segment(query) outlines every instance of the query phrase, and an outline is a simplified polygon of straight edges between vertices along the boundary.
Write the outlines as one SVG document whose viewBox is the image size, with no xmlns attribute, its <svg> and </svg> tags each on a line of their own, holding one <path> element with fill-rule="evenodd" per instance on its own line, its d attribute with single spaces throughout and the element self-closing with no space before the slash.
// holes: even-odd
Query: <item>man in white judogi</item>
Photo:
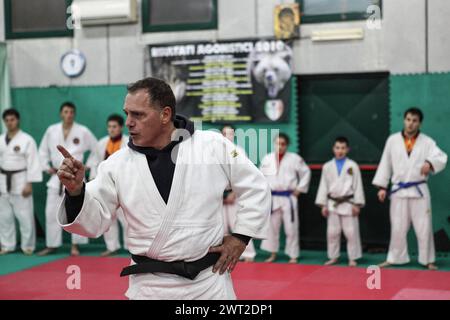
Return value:
<svg viewBox="0 0 450 320">
<path fill-rule="evenodd" d="M 62 230 L 56 219 L 56 211 L 63 198 L 64 193 L 63 186 L 56 175 L 56 169 L 61 165 L 63 158 L 56 148 L 57 145 L 61 145 L 68 149 L 76 159 L 82 161 L 86 151 L 95 152 L 95 148 L 97 141 L 95 137 L 87 127 L 74 122 L 76 109 L 75 105 L 70 102 L 64 102 L 60 108 L 60 115 L 62 122 L 52 125 L 46 130 L 39 147 L 39 151 L 42 167 L 44 171 L 51 175 L 47 185 L 46 216 L 46 248 L 38 253 L 38 255 L 46 255 L 53 252 L 62 245 Z M 84 244 L 88 243 L 88 239 L 77 235 L 72 235 L 72 242 L 71 255 L 77 256 L 79 253 L 78 244 Z"/>
<path fill-rule="evenodd" d="M 261 162 L 260 169 L 268 181 L 272 192 L 272 204 L 271 225 L 268 239 L 261 242 L 261 249 L 271 252 L 271 256 L 265 262 L 271 262 L 275 260 L 279 247 L 279 236 L 281 224 L 283 223 L 286 236 L 286 243 L 285 252 L 290 258 L 290 263 L 296 263 L 299 255 L 299 233 L 298 198 L 301 193 L 307 193 L 309 186 L 311 175 L 311 171 L 304 161 L 298 154 L 287 152 L 287 148 L 289 144 L 289 137 L 281 132 L 275 140 L 275 152 L 265 156 Z"/>
<path fill-rule="evenodd" d="M 229 234 L 231 233 L 236 222 L 236 214 L 239 209 L 236 200 L 236 194 L 231 190 L 226 190 L 224 194 L 224 204 L 223 208 L 224 220 L 225 223 L 224 228 L 225 234 Z M 256 255 L 256 251 L 252 240 L 250 240 L 246 248 L 240 257 L 247 262 L 253 262 Z M 224 137 L 225 137 L 234 143 L 235 129 L 230 125 L 224 125 L 221 130 Z M 241 153 L 245 154 L 245 151 L 243 149 L 236 145 L 236 150 Z"/>
<path fill-rule="evenodd" d="M 349 150 L 349 143 L 347 137 L 338 137 L 335 141 L 333 148 L 334 158 L 323 165 L 319 187 L 315 203 L 321 207 L 322 214 L 327 220 L 327 244 L 328 260 L 324 265 L 331 265 L 337 263 L 340 253 L 341 233 L 343 232 L 347 241 L 347 253 L 349 261 L 349 266 L 357 266 L 356 260 L 362 257 L 362 252 L 358 217 L 360 213 L 360 209 L 364 206 L 365 200 L 361 174 L 357 163 L 347 157 Z"/>
<path fill-rule="evenodd" d="M 130 137 L 128 148 L 121 149 L 100 164 L 97 177 L 87 184 L 83 184 L 84 166 L 62 147 L 57 147 L 65 158 L 58 172 L 58 176 L 66 188 L 66 196 L 58 213 L 58 219 L 66 231 L 90 237 L 98 237 L 106 231 L 114 219 L 117 208 L 121 207 L 127 221 L 127 244 L 132 256 L 132 263 L 122 271 L 121 275 L 129 275 L 129 288 L 126 295 L 131 299 L 234 299 L 235 295 L 230 275 L 251 237 L 264 238 L 268 232 L 270 204 L 270 190 L 265 178 L 248 158 L 237 150 L 234 144 L 216 132 L 195 130 L 193 123 L 181 116 L 175 116 L 175 97 L 168 84 L 156 78 L 146 78 L 129 86 L 124 106 Z M 239 209 L 233 234 L 224 236 L 223 207 L 222 199 L 224 190 L 229 186 L 236 193 Z"/>
<path fill-rule="evenodd" d="M 127 146 L 129 140 L 128 136 L 123 134 L 122 129 L 123 131 L 124 120 L 122 116 L 115 114 L 108 116 L 107 125 L 108 135 L 98 141 L 96 148 L 96 151 L 91 153 L 87 162 L 86 166 L 90 168 L 90 172 L 89 179 L 91 180 L 96 177 L 99 164 L 117 151 Z M 124 248 L 126 249 L 126 222 L 121 209 L 119 208 L 117 214 L 117 219 L 111 223 L 109 230 L 103 234 L 107 250 L 102 253 L 101 256 L 109 256 L 117 252 L 121 247 L 119 239 L 119 221 L 122 227 L 123 233 Z"/>
<path fill-rule="evenodd" d="M 385 201 L 387 195 L 391 196 L 390 212 L 391 236 L 387 260 L 379 266 L 384 267 L 393 264 L 404 264 L 410 261 L 407 245 L 407 234 L 412 222 L 418 242 L 419 255 L 418 262 L 431 270 L 437 269 L 435 262 L 435 251 L 432 224 L 431 198 L 427 184 L 429 174 L 436 174 L 445 168 L 447 161 L 447 155 L 439 149 L 434 140 L 419 131 L 423 118 L 423 112 L 417 108 L 410 108 L 404 112 L 404 128 L 402 132 L 392 134 L 387 140 L 379 166 L 373 181 L 374 185 L 380 188 L 377 196 L 381 202 Z M 388 182 L 392 183 L 391 191 L 387 193 Z"/>
<path fill-rule="evenodd" d="M 32 137 L 19 129 L 20 116 L 19 112 L 14 109 L 8 109 L 3 112 L 2 118 L 8 131 L 4 134 L 0 135 L 0 238 L 1 248 L 0 255 L 15 251 L 16 247 L 16 229 L 14 216 L 18 219 L 21 236 L 21 249 L 27 255 L 31 255 L 35 248 L 36 238 L 32 191 L 32 183 L 38 182 L 42 182 L 42 175 L 36 143 Z"/>
</svg>

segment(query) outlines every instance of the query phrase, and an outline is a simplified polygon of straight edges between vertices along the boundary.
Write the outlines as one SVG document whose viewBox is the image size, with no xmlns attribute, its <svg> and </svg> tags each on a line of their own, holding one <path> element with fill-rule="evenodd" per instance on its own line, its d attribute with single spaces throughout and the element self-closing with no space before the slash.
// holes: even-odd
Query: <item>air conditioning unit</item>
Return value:
<svg viewBox="0 0 450 320">
<path fill-rule="evenodd" d="M 72 3 L 72 14 L 75 21 L 79 22 L 83 25 L 99 25 L 112 24 L 133 23 L 137 22 L 137 0 L 77 0 Z"/>
</svg>

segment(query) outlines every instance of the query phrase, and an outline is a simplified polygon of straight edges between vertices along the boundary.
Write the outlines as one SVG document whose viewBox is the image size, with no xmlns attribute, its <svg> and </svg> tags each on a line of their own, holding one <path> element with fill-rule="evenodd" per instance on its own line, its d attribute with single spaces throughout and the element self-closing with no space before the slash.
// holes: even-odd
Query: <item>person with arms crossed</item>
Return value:
<svg viewBox="0 0 450 320">
<path fill-rule="evenodd" d="M 60 108 L 60 117 L 62 121 L 47 128 L 39 147 L 39 152 L 43 169 L 46 172 L 51 176 L 47 184 L 46 217 L 46 248 L 37 253 L 41 256 L 55 252 L 58 247 L 62 246 L 62 230 L 56 219 L 56 214 L 59 204 L 62 200 L 64 193 L 63 187 L 55 173 L 64 159 L 56 148 L 58 144 L 64 146 L 78 161 L 82 161 L 86 151 L 95 152 L 95 148 L 97 141 L 95 137 L 88 128 L 75 122 L 76 106 L 71 102 L 63 102 Z M 88 243 L 88 239 L 77 235 L 72 235 L 72 240 L 71 255 L 75 256 L 79 255 L 78 244 L 84 244 Z"/>
<path fill-rule="evenodd" d="M 113 114 L 107 118 L 107 127 L 108 135 L 97 142 L 96 151 L 91 153 L 86 164 L 90 169 L 89 179 L 91 180 L 96 177 L 99 164 L 117 151 L 123 148 L 126 148 L 129 140 L 128 136 L 123 134 L 124 119 L 121 115 Z M 109 256 L 115 254 L 121 247 L 119 239 L 119 221 L 122 227 L 124 243 L 124 247 L 126 250 L 126 222 L 121 209 L 119 208 L 116 214 L 117 220 L 113 221 L 108 231 L 103 235 L 107 250 L 102 253 L 101 256 Z"/>
</svg>

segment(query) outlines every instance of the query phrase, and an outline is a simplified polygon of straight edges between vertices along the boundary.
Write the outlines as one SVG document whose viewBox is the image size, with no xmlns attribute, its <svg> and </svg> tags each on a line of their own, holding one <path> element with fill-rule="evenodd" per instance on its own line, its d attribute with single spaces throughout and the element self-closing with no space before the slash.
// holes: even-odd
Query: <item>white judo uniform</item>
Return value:
<svg viewBox="0 0 450 320">
<path fill-rule="evenodd" d="M 113 252 L 119 250 L 121 247 L 119 237 L 119 222 L 122 227 L 123 233 L 123 238 L 124 248 L 127 249 L 125 231 L 126 233 L 126 221 L 123 214 L 121 208 L 118 208 L 116 215 L 118 217 L 112 222 L 108 231 L 103 234 L 104 240 L 108 251 Z M 101 139 L 100 139 L 96 146 L 95 151 L 91 153 L 87 161 L 86 166 L 90 168 L 90 172 L 89 179 L 92 180 L 97 176 L 97 172 L 99 164 L 104 161 L 106 149 L 108 143 L 111 137 L 107 136 Z M 122 135 L 121 144 L 121 148 L 126 148 L 129 140 L 129 137 L 125 135 Z"/>
<path fill-rule="evenodd" d="M 417 237 L 419 254 L 418 261 L 423 265 L 435 262 L 435 251 L 432 224 L 431 201 L 429 189 L 426 182 L 429 178 L 421 175 L 421 168 L 427 160 L 432 165 L 434 174 L 443 170 L 447 162 L 447 155 L 438 148 L 434 140 L 421 132 L 418 136 L 410 155 L 407 153 L 402 132 L 391 135 L 387 140 L 380 163 L 373 181 L 374 186 L 387 188 L 390 181 L 392 185 L 392 191 L 396 191 L 391 195 L 390 211 L 391 235 L 387 261 L 392 264 L 404 264 L 410 261 L 407 244 L 407 234 L 412 222 Z M 400 188 L 403 183 L 415 183 L 421 181 L 425 182 L 408 188 Z"/>
<path fill-rule="evenodd" d="M 32 137 L 21 130 L 6 144 L 6 133 L 0 136 L 0 242 L 3 250 L 10 251 L 14 251 L 16 247 L 16 229 L 14 217 L 18 219 L 21 236 L 21 249 L 34 251 L 35 247 L 36 237 L 32 195 L 25 197 L 22 196 L 22 191 L 27 183 L 42 182 L 42 175 L 36 143 Z"/>
<path fill-rule="evenodd" d="M 88 151 L 95 152 L 95 148 L 97 141 L 95 137 L 88 128 L 77 123 L 74 123 L 65 141 L 64 136 L 62 123 L 58 123 L 48 127 L 43 137 L 39 147 L 39 153 L 41 160 L 42 170 L 47 171 L 50 167 L 58 169 L 63 161 L 63 157 L 57 149 L 57 145 L 61 145 L 67 149 L 77 160 L 83 161 L 84 154 Z M 52 175 L 47 184 L 46 217 L 46 246 L 52 248 L 60 247 L 62 244 L 62 230 L 56 219 L 56 214 L 58 207 L 62 200 L 64 195 L 64 190 L 56 174 Z M 77 235 L 72 235 L 72 244 L 84 244 L 88 243 L 88 239 Z"/>
<path fill-rule="evenodd" d="M 329 214 L 327 221 L 327 251 L 329 259 L 337 259 L 340 255 L 341 233 L 343 232 L 347 241 L 347 252 L 349 260 L 355 260 L 362 257 L 362 252 L 358 217 L 352 215 L 352 209 L 353 205 L 357 205 L 362 208 L 365 204 L 365 200 L 361 174 L 360 170 L 356 162 L 348 158 L 344 162 L 340 175 L 334 158 L 323 165 L 319 187 L 315 203 L 319 206 L 328 208 Z"/>
<path fill-rule="evenodd" d="M 293 195 L 274 195 L 273 192 L 291 192 L 296 190 L 302 193 L 307 193 L 311 177 L 311 172 L 309 168 L 302 158 L 297 153 L 286 152 L 279 164 L 276 153 L 271 153 L 265 156 L 261 162 L 260 168 L 269 183 L 272 193 L 272 209 L 270 230 L 268 239 L 261 242 L 261 249 L 271 252 L 278 252 L 279 248 L 279 237 L 281 224 L 283 223 L 286 236 L 286 240 L 285 253 L 291 258 L 298 258 L 300 250 L 299 243 L 299 230 L 298 199 Z"/>
<path fill-rule="evenodd" d="M 235 152 L 236 148 L 231 142 L 218 133 L 207 131 L 195 131 L 191 137 L 177 145 L 178 151 L 174 175 L 167 205 L 158 191 L 145 155 L 130 148 L 121 149 L 100 164 L 97 177 L 86 185 L 83 206 L 73 223 L 68 223 L 64 203 L 59 208 L 59 221 L 66 231 L 89 237 L 99 237 L 107 230 L 114 218 L 117 208 L 121 207 L 127 222 L 128 249 L 132 254 L 145 256 L 164 261 L 195 261 L 205 256 L 211 246 L 221 245 L 224 236 L 223 205 L 223 191 L 230 186 L 236 194 L 239 207 L 233 232 L 257 238 L 266 238 L 269 229 L 270 190 L 264 177 L 244 154 Z M 194 280 L 167 273 L 152 273 L 129 276 L 129 288 L 126 295 L 131 299 L 235 299 L 230 273 L 221 274 L 212 272 L 212 266 L 202 271 Z"/>
<path fill-rule="evenodd" d="M 233 232 L 236 221 L 236 213 L 240 210 L 236 201 L 231 204 L 225 204 L 225 202 L 223 206 L 224 224 L 224 230 L 225 234 L 230 234 Z M 241 257 L 245 259 L 254 259 L 256 255 L 256 251 L 254 245 L 253 240 L 250 240 L 245 250 L 242 254 Z M 245 150 L 240 147 L 236 145 L 236 151 L 239 153 L 245 154 Z"/>
</svg>

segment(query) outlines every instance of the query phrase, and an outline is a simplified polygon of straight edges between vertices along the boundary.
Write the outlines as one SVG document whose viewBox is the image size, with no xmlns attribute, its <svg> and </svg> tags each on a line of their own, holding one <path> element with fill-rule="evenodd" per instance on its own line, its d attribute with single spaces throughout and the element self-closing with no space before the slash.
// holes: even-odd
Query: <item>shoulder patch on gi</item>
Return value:
<svg viewBox="0 0 450 320">
<path fill-rule="evenodd" d="M 80 143 L 80 139 L 78 138 L 74 138 L 73 141 L 74 144 L 78 145 Z"/>
<path fill-rule="evenodd" d="M 236 158 L 239 154 L 236 149 L 232 151 L 231 154 L 233 158 Z"/>
<path fill-rule="evenodd" d="M 21 149 L 20 146 L 16 145 L 18 146 L 16 146 L 13 148 L 14 152 L 20 152 Z"/>
</svg>

